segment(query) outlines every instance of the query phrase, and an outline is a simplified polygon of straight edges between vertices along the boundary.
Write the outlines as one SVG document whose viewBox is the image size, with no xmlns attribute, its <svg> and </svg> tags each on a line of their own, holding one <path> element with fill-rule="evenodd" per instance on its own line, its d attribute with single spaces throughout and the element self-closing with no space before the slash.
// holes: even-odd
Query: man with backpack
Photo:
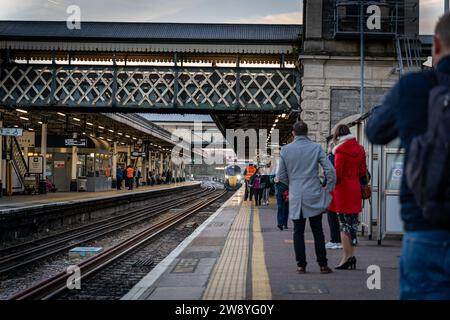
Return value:
<svg viewBox="0 0 450 320">
<path fill-rule="evenodd" d="M 366 127 L 366 133 L 370 142 L 378 144 L 386 144 L 398 137 L 401 141 L 401 146 L 405 149 L 404 170 L 400 192 L 401 214 L 405 231 L 400 263 L 400 299 L 450 299 L 450 154 L 449 150 L 450 134 L 450 13 L 446 13 L 438 22 L 433 40 L 433 57 L 434 71 L 419 73 L 412 73 L 402 77 L 387 96 L 383 105 L 374 109 Z"/>
</svg>

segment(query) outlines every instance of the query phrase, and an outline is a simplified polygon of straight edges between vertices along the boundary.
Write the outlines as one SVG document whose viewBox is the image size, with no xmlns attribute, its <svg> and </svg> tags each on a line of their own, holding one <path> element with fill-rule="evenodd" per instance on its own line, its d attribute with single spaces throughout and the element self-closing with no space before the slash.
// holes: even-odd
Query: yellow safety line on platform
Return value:
<svg viewBox="0 0 450 320">
<path fill-rule="evenodd" d="M 237 215 L 234 220 L 229 232 L 224 247 L 211 275 L 208 285 L 203 295 L 203 299 L 208 300 L 242 300 L 246 299 L 246 286 L 249 246 L 250 209 L 248 202 L 243 202 Z"/>
<path fill-rule="evenodd" d="M 253 217 L 253 236 L 252 259 L 252 300 L 268 300 L 272 299 L 271 287 L 270 284 L 269 277 L 265 261 L 264 245 L 259 214 L 259 208 L 255 206 Z"/>
</svg>

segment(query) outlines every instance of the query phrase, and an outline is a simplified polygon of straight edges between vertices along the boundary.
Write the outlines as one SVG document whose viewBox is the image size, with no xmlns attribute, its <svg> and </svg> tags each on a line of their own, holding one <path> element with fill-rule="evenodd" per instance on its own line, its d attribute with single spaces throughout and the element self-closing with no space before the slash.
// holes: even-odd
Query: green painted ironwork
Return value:
<svg viewBox="0 0 450 320">
<path fill-rule="evenodd" d="M 113 107 L 119 111 L 126 108 L 159 109 L 178 109 L 195 111 L 202 110 L 216 110 L 283 111 L 300 108 L 300 74 L 297 69 L 287 68 L 251 68 L 189 67 L 109 66 L 24 64 L 3 64 L 0 82 L 0 103 L 4 105 L 31 107 L 66 107 L 97 108 L 100 113 L 102 107 Z"/>
</svg>

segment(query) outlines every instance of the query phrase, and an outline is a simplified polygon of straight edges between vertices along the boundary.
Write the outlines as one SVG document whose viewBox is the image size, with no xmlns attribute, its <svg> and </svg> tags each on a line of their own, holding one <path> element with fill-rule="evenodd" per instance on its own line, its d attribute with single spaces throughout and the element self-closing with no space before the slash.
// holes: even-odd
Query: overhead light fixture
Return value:
<svg viewBox="0 0 450 320">
<path fill-rule="evenodd" d="M 111 142 L 112 140 L 108 138 L 107 137 L 107 141 Z"/>
<path fill-rule="evenodd" d="M 124 133 L 118 132 L 118 135 L 122 136 L 123 134 Z"/>
<path fill-rule="evenodd" d="M 18 125 L 14 125 L 15 129 L 16 128 L 20 127 Z"/>
<path fill-rule="evenodd" d="M 63 113 L 59 112 L 56 113 L 59 115 L 64 117 L 67 116 Z"/>
<path fill-rule="evenodd" d="M 110 129 L 108 129 L 109 132 L 114 133 L 114 130 Z"/>
<path fill-rule="evenodd" d="M 83 135 L 86 135 L 86 132 L 82 132 Z"/>
<path fill-rule="evenodd" d="M 29 118 L 25 117 L 21 117 L 23 116 L 19 117 L 21 119 L 27 121 L 29 121 Z"/>
<path fill-rule="evenodd" d="M 101 136 L 99 136 L 99 139 L 105 139 Z"/>
<path fill-rule="evenodd" d="M 87 122 L 86 123 L 87 125 L 92 126 L 93 126 L 93 123 Z"/>
<path fill-rule="evenodd" d="M 32 128 L 28 128 L 29 131 L 34 131 L 34 129 Z"/>
<path fill-rule="evenodd" d="M 129 135 L 125 135 L 126 138 L 130 138 L 130 136 Z"/>
<path fill-rule="evenodd" d="M 276 123 L 280 120 L 278 119 L 279 118 L 275 119 L 275 123 Z"/>
<path fill-rule="evenodd" d="M 16 109 L 16 111 L 22 113 L 27 114 L 28 112 L 28 111 L 21 109 Z"/>
<path fill-rule="evenodd" d="M 105 128 L 102 126 L 98 126 L 99 129 L 103 130 Z"/>
<path fill-rule="evenodd" d="M 77 121 L 78 122 L 82 121 L 78 118 L 74 117 L 73 116 L 73 120 Z"/>
<path fill-rule="evenodd" d="M 136 137 L 132 137 L 133 140 L 137 140 L 137 138 Z"/>
<path fill-rule="evenodd" d="M 287 114 L 285 113 L 284 112 L 281 116 L 283 119 L 286 118 Z"/>
<path fill-rule="evenodd" d="M 38 121 L 38 124 L 42 125 L 44 123 L 42 121 Z"/>
</svg>

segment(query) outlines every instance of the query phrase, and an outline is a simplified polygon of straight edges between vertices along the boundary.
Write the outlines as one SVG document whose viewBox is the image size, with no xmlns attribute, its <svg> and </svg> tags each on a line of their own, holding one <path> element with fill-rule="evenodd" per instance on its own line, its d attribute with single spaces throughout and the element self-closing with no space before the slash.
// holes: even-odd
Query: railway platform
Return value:
<svg viewBox="0 0 450 320">
<path fill-rule="evenodd" d="M 335 270 L 330 274 L 320 274 L 315 258 L 313 236 L 308 224 L 305 232 L 306 248 L 308 265 L 306 274 L 297 274 L 293 246 L 292 223 L 290 222 L 289 229 L 281 231 L 276 227 L 276 208 L 275 199 L 271 199 L 271 205 L 255 207 L 252 201 L 243 201 L 243 190 L 241 189 L 224 204 L 124 296 L 121 300 L 301 300 L 334 299 L 338 300 L 382 299 L 395 300 L 399 298 L 399 259 L 401 242 L 397 240 L 385 240 L 382 245 L 361 237 L 356 252 L 358 263 L 356 270 Z M 380 289 L 367 285 L 372 269 L 379 267 L 381 284 Z M 335 266 L 340 261 L 341 250 L 327 249 L 327 255 L 330 267 Z M 324 216 L 323 221 L 325 237 L 329 238 L 327 222 Z"/>
<path fill-rule="evenodd" d="M 49 207 L 60 206 L 71 204 L 80 204 L 95 200 L 113 200 L 118 197 L 125 197 L 131 195 L 143 195 L 158 191 L 175 189 L 183 187 L 198 185 L 201 183 L 200 182 L 190 181 L 183 182 L 150 186 L 142 186 L 129 191 L 126 187 L 121 190 L 115 190 L 99 192 L 60 192 L 35 195 L 24 195 L 4 196 L 0 198 L 0 215 L 3 215 L 20 212 L 24 210 L 35 209 L 44 209 Z"/>
</svg>

